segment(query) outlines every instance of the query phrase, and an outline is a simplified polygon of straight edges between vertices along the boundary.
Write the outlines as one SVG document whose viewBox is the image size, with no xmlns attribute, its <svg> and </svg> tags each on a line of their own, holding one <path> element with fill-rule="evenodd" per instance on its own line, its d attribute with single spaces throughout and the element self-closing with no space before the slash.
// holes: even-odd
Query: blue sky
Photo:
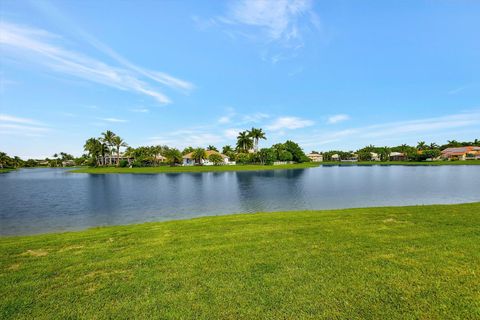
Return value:
<svg viewBox="0 0 480 320">
<path fill-rule="evenodd" d="M 21 1 L 3 0 L 0 9 L 0 150 L 23 157 L 45 157 L 61 151 L 81 155 L 84 140 L 109 129 L 120 135 L 132 146 L 162 144 L 179 147 L 234 144 L 237 131 L 261 126 L 266 132 L 268 140 L 260 142 L 264 147 L 288 139 L 298 141 L 305 150 L 354 149 L 370 144 L 381 145 L 414 144 L 420 140 L 442 143 L 448 139 L 469 140 L 480 138 L 480 1 L 310 1 L 306 0 L 250 1 L 49 1 Z"/>
</svg>

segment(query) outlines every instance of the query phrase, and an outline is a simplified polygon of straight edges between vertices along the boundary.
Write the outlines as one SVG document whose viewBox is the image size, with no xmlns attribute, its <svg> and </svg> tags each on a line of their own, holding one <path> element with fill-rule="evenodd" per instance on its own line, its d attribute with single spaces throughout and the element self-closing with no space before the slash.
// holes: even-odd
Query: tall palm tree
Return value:
<svg viewBox="0 0 480 320">
<path fill-rule="evenodd" d="M 126 142 L 120 137 L 118 136 L 114 136 L 112 140 L 112 142 L 116 149 L 117 155 L 117 168 L 120 164 L 120 148 L 122 147 L 126 147 L 128 146 Z"/>
<path fill-rule="evenodd" d="M 164 155 L 167 159 L 168 162 L 173 166 L 182 162 L 182 154 L 178 149 L 172 148 L 168 148 L 170 149 L 166 150 Z"/>
<path fill-rule="evenodd" d="M 101 153 L 102 146 L 102 142 L 99 140 L 95 138 L 91 138 L 86 141 L 86 142 L 84 146 L 84 150 L 88 153 L 90 157 L 92 157 L 95 161 L 97 165 L 101 164 L 100 161 L 99 157 Z"/>
<path fill-rule="evenodd" d="M 435 143 L 431 143 L 429 146 L 430 149 L 438 149 L 439 147 L 439 145 Z"/>
<path fill-rule="evenodd" d="M 109 152 L 109 164 L 112 165 L 112 158 L 113 150 L 112 150 L 114 145 L 113 140 L 116 135 L 116 134 L 109 130 L 106 130 L 108 131 L 102 133 L 102 139 L 101 137 L 102 142 L 106 144 L 109 148 L 112 148 L 112 149 L 109 149 L 108 154 Z"/>
<path fill-rule="evenodd" d="M 194 159 L 197 164 L 201 164 L 201 161 L 204 159 L 206 159 L 206 153 L 205 149 L 201 148 L 197 148 L 193 151 L 192 156 L 193 160 Z"/>
<path fill-rule="evenodd" d="M 56 152 L 53 156 L 53 157 L 55 160 L 55 167 L 59 166 L 58 165 L 58 155 Z"/>
<path fill-rule="evenodd" d="M 261 128 L 259 129 L 251 127 L 253 128 L 248 132 L 250 137 L 253 139 L 254 147 L 255 152 L 258 152 L 258 148 L 259 140 L 262 139 L 266 140 L 266 136 L 264 131 Z"/>
<path fill-rule="evenodd" d="M 253 145 L 253 142 L 250 135 L 248 131 L 242 131 L 244 132 L 240 132 L 237 138 L 237 149 L 238 149 L 243 152 L 247 152 Z"/>
<path fill-rule="evenodd" d="M 427 149 L 427 143 L 426 145 L 425 141 L 419 141 L 417 144 L 417 149 L 419 150 L 423 150 Z"/>
</svg>

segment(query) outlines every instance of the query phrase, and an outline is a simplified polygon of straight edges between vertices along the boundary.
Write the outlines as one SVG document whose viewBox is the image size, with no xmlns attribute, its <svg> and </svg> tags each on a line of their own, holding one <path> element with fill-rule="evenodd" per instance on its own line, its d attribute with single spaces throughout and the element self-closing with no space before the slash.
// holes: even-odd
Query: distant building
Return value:
<svg viewBox="0 0 480 320">
<path fill-rule="evenodd" d="M 464 146 L 466 147 L 462 147 L 448 148 L 441 151 L 441 158 L 448 160 L 471 160 L 480 159 L 480 147 L 474 146 Z"/>
<path fill-rule="evenodd" d="M 331 161 L 340 161 L 340 156 L 337 154 L 335 154 L 331 156 Z"/>
<path fill-rule="evenodd" d="M 407 160 L 407 156 L 403 153 L 399 152 L 391 152 L 389 155 L 390 162 L 391 161 L 405 161 Z"/>
<path fill-rule="evenodd" d="M 63 167 L 67 167 L 74 166 L 75 165 L 75 161 L 73 160 L 65 160 L 67 161 L 62 161 L 62 165 Z"/>
<path fill-rule="evenodd" d="M 323 155 L 318 153 L 309 153 L 311 154 L 307 154 L 307 157 L 313 162 L 322 162 L 323 160 Z"/>
<path fill-rule="evenodd" d="M 209 150 L 205 151 L 206 155 L 206 159 L 201 159 L 200 162 L 201 165 L 215 165 L 209 159 L 210 155 L 215 154 L 217 154 L 221 156 L 223 160 L 223 164 L 228 165 L 234 165 L 236 161 L 230 161 L 229 157 L 216 151 L 212 150 Z M 197 164 L 195 160 L 194 158 L 193 160 L 193 152 L 184 155 L 183 158 L 183 165 L 186 166 L 191 166 Z"/>
<path fill-rule="evenodd" d="M 380 155 L 374 152 L 370 152 L 371 157 L 371 161 L 381 161 Z"/>
</svg>

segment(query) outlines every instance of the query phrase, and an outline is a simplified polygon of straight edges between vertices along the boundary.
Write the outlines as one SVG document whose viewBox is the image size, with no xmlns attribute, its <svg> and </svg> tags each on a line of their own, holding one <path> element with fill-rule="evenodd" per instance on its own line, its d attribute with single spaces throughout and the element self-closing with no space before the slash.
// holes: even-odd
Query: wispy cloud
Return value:
<svg viewBox="0 0 480 320">
<path fill-rule="evenodd" d="M 138 113 L 148 113 L 150 110 L 147 108 L 133 108 L 135 109 L 130 109 L 130 111 Z"/>
<path fill-rule="evenodd" d="M 115 123 L 124 123 L 128 122 L 127 120 L 115 118 L 102 118 L 101 120 L 108 122 Z"/>
<path fill-rule="evenodd" d="M 5 134 L 25 136 L 41 136 L 45 133 L 51 130 L 51 129 L 41 122 L 33 119 L 28 118 L 24 118 L 11 115 L 4 114 L 0 114 L 0 133 Z"/>
<path fill-rule="evenodd" d="M 394 122 L 362 127 L 353 128 L 337 131 L 331 131 L 310 135 L 299 142 L 304 146 L 314 146 L 335 143 L 338 145 L 349 143 L 354 136 L 356 142 L 361 143 L 373 144 L 385 139 L 394 139 L 396 140 L 407 139 L 413 135 L 418 141 L 422 135 L 462 128 L 466 128 L 471 127 L 480 128 L 480 111 L 464 112 L 440 117 Z"/>
<path fill-rule="evenodd" d="M 220 20 L 226 24 L 239 24 L 259 28 L 269 41 L 280 41 L 289 42 L 293 40 L 297 40 L 301 37 L 299 27 L 299 20 L 306 15 L 312 10 L 312 1 L 308 0 L 241 0 L 233 2 L 226 16 Z"/>
<path fill-rule="evenodd" d="M 266 128 L 273 131 L 281 130 L 286 129 L 297 129 L 311 126 L 315 123 L 313 121 L 296 117 L 279 117 L 267 126 Z"/>
<path fill-rule="evenodd" d="M 338 114 L 336 115 L 330 116 L 327 121 L 330 124 L 334 124 L 345 121 L 350 119 L 350 116 L 346 114 Z"/>
<path fill-rule="evenodd" d="M 131 63 L 106 46 L 92 38 L 91 41 L 96 43 L 96 47 L 107 53 L 125 67 L 123 68 L 109 65 L 99 60 L 65 48 L 58 43 L 59 36 L 40 29 L 22 26 L 6 22 L 0 22 L 0 43 L 2 47 L 2 54 L 10 55 L 11 59 L 21 59 L 45 66 L 55 71 L 98 83 L 122 90 L 134 92 L 151 97 L 163 105 L 172 102 L 168 97 L 157 89 L 150 86 L 145 80 L 146 78 L 165 85 L 188 90 L 194 86 L 189 83 L 164 73 L 143 69 Z"/>
</svg>

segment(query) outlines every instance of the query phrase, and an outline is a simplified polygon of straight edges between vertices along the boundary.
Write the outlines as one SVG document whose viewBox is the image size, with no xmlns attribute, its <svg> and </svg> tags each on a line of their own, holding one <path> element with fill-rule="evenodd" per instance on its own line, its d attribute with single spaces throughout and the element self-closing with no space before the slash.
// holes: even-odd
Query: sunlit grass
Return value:
<svg viewBox="0 0 480 320">
<path fill-rule="evenodd" d="M 480 319 L 480 203 L 459 205 L 400 207 L 248 214 L 201 218 L 189 220 L 90 229 L 82 232 L 21 237 L 0 238 L 0 319 L 64 319 L 81 318 L 110 319 L 152 318 L 173 319 L 444 319 Z"/>
</svg>

